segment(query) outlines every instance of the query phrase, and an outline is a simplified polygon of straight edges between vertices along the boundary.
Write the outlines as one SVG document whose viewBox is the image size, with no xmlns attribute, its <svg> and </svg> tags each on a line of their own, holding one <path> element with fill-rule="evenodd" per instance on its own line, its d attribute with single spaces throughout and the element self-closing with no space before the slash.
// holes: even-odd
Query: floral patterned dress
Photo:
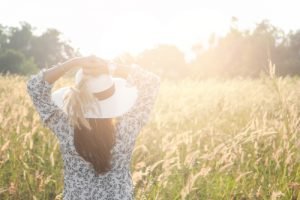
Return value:
<svg viewBox="0 0 300 200">
<path fill-rule="evenodd" d="M 134 106 L 125 114 L 117 118 L 116 129 L 116 142 L 112 150 L 112 169 L 104 175 L 97 175 L 94 170 L 91 163 L 84 160 L 77 152 L 75 148 L 73 139 L 74 132 L 74 128 L 69 124 L 67 115 L 58 107 L 54 103 L 51 99 L 51 89 L 54 86 L 43 79 L 43 69 L 38 74 L 31 76 L 27 83 L 27 90 L 40 117 L 44 125 L 51 129 L 58 139 L 64 164 L 64 181 L 63 200 L 125 200 L 134 199 L 134 191 L 130 168 L 131 158 L 137 136 L 148 120 L 152 109 L 159 91 L 160 79 L 157 75 L 144 69 L 137 65 L 128 75 L 127 81 L 136 86 L 138 90 L 138 97 Z"/>
</svg>

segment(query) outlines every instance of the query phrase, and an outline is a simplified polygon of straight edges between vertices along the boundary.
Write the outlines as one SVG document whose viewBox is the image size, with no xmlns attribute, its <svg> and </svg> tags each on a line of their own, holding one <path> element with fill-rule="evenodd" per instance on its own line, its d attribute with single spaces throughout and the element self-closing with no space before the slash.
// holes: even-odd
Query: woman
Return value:
<svg viewBox="0 0 300 200">
<path fill-rule="evenodd" d="M 27 84 L 27 90 L 42 121 L 58 138 L 64 164 L 64 183 L 63 200 L 86 200 L 109 199 L 120 200 L 133 199 L 134 194 L 130 168 L 130 162 L 136 138 L 148 119 L 159 90 L 160 78 L 156 75 L 136 65 L 129 66 L 113 65 L 98 57 L 91 56 L 74 58 L 48 69 L 44 69 L 30 78 Z M 66 72 L 77 67 L 81 67 L 76 76 L 76 87 L 64 87 L 51 94 L 51 90 L 55 81 L 61 77 Z"/>
</svg>

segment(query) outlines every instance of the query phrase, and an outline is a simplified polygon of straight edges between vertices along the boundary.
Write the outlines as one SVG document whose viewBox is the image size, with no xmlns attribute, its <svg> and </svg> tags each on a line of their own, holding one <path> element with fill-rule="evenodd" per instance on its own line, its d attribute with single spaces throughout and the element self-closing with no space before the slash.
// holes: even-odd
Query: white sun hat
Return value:
<svg viewBox="0 0 300 200">
<path fill-rule="evenodd" d="M 96 77 L 89 77 L 86 81 L 87 90 L 93 94 L 97 100 L 93 106 L 94 110 L 88 109 L 84 111 L 84 118 L 111 118 L 120 116 L 124 114 L 130 110 L 133 106 L 136 101 L 137 97 L 137 90 L 136 86 L 131 85 L 128 81 L 122 78 L 113 77 L 109 74 L 102 74 Z M 52 93 L 52 99 L 57 106 L 63 109 L 64 103 L 64 97 L 67 93 L 71 91 L 71 87 L 64 87 L 57 90 Z M 81 81 L 83 77 L 83 72 L 81 68 L 76 74 L 75 79 L 76 85 Z"/>
</svg>

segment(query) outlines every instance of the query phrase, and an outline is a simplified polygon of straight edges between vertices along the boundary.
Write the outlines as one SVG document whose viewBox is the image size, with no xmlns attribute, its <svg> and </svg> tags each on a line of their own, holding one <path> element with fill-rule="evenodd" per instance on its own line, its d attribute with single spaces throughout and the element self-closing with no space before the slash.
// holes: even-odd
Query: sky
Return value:
<svg viewBox="0 0 300 200">
<path fill-rule="evenodd" d="M 64 39 L 70 40 L 73 47 L 78 48 L 83 55 L 95 54 L 106 59 L 111 59 L 125 52 L 127 52 L 135 56 L 144 50 L 153 48 L 159 44 L 171 44 L 175 45 L 184 52 L 187 60 L 193 59 L 192 47 L 196 44 L 201 43 L 205 43 L 211 34 L 214 33 L 218 36 L 225 35 L 229 28 L 232 16 L 238 17 L 238 27 L 242 29 L 251 29 L 263 19 L 267 19 L 274 25 L 286 31 L 300 29 L 300 20 L 299 3 L 295 0 L 287 0 L 283 1 L 273 0 L 253 0 L 249 1 L 237 0 L 205 0 L 146 0 L 70 0 L 53 0 L 49 1 L 37 0 L 28 0 L 24 1 L 16 0 L 8 0 L 1 3 L 0 24 L 10 26 L 18 26 L 20 21 L 26 21 L 36 28 L 36 34 L 40 34 L 48 28 L 54 28 L 62 32 Z"/>
</svg>

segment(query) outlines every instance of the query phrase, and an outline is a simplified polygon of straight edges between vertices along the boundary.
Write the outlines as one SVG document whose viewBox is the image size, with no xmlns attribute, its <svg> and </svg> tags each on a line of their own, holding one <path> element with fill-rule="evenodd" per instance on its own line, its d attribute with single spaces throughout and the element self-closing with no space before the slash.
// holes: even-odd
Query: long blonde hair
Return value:
<svg viewBox="0 0 300 200">
<path fill-rule="evenodd" d="M 88 109 L 93 109 L 93 106 L 96 101 L 96 99 L 91 92 L 88 91 L 87 88 L 86 82 L 89 77 L 87 75 L 83 75 L 83 77 L 79 83 L 74 85 L 75 86 L 70 87 L 70 91 L 66 95 L 64 98 L 64 105 L 63 109 L 65 110 L 69 117 L 69 119 L 72 124 L 73 125 L 77 127 L 81 127 L 81 125 L 89 129 L 91 129 L 90 125 L 88 121 L 84 116 L 84 112 Z"/>
<path fill-rule="evenodd" d="M 82 79 L 79 83 L 72 87 L 69 93 L 65 96 L 64 101 L 64 108 L 67 113 L 69 117 L 70 122 L 74 125 L 74 145 L 76 150 L 81 157 L 85 160 L 93 165 L 93 167 L 97 174 L 101 174 L 106 172 L 110 170 L 112 165 L 111 163 L 112 157 L 111 149 L 115 143 L 115 123 L 114 119 L 110 118 L 100 119 L 86 119 L 84 116 L 84 112 L 88 109 L 95 109 L 97 108 L 89 105 L 94 105 L 97 100 L 92 93 L 87 90 L 86 82 L 89 77 L 84 74 Z"/>
</svg>

